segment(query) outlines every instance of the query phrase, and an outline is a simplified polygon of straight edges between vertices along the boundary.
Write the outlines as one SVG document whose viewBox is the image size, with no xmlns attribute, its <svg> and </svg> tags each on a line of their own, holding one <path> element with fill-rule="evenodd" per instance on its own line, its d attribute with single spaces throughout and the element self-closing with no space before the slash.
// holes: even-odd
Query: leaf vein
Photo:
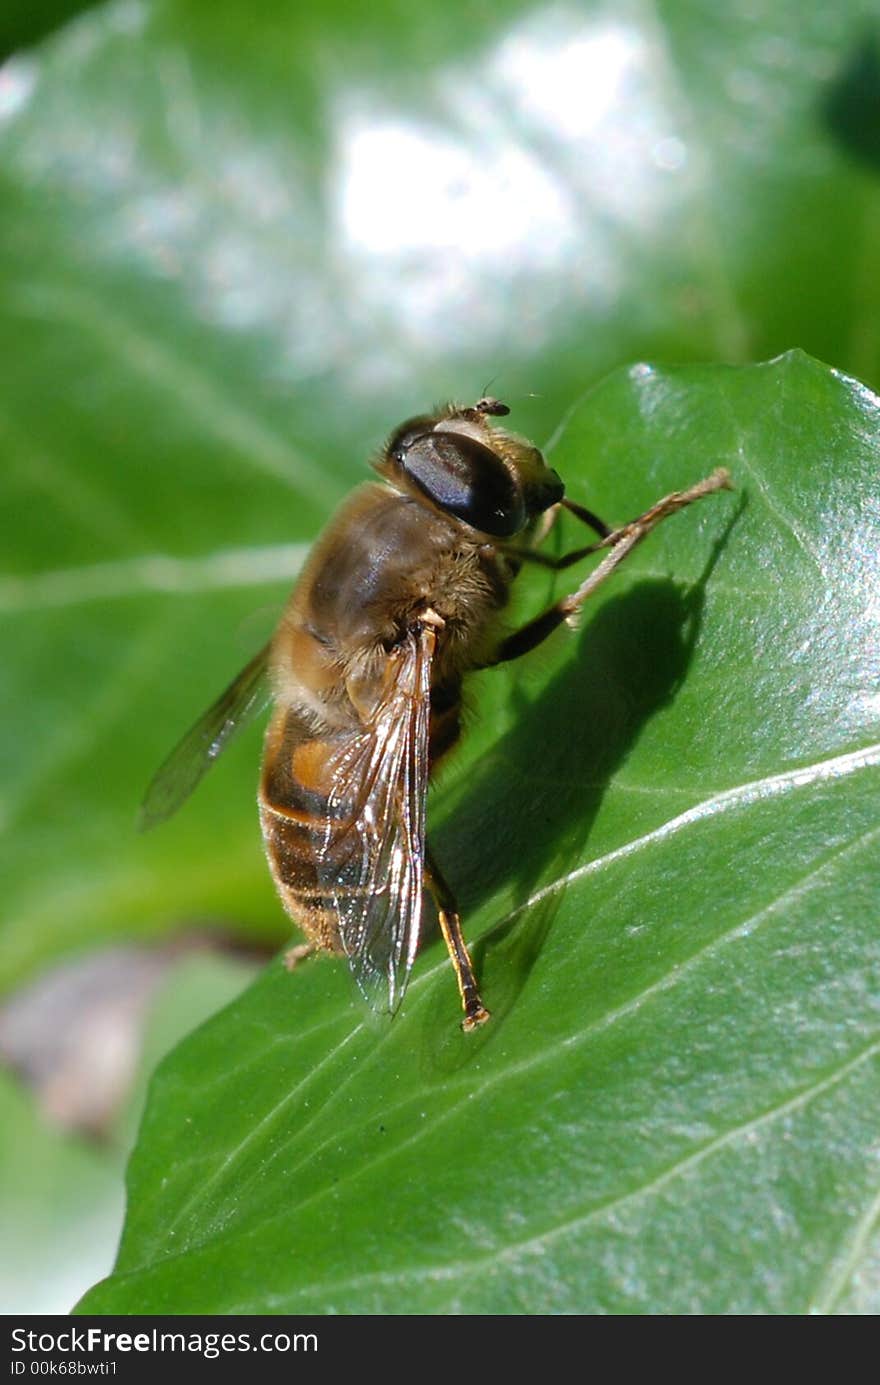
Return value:
<svg viewBox="0 0 880 1385">
<path fill-rule="evenodd" d="M 245 407 L 232 401 L 228 393 L 192 363 L 171 352 L 167 343 L 153 338 L 92 294 L 46 282 L 41 289 L 18 294 L 18 311 L 28 314 L 49 314 L 60 320 L 74 322 L 78 331 L 87 330 L 111 352 L 115 361 L 125 361 L 133 372 L 173 395 L 198 423 L 226 446 L 233 442 L 245 463 L 294 489 L 307 486 L 310 494 L 332 503 L 339 498 L 337 489 L 320 470 L 294 451 L 291 445 Z"/>
<path fill-rule="evenodd" d="M 20 577 L 0 577 L 0 610 L 11 612 L 47 607 L 65 607 L 93 601 L 153 594 L 198 594 L 219 589 L 288 582 L 297 574 L 308 550 L 307 544 L 285 544 L 223 550 L 203 556 L 178 558 L 162 553 L 146 554 L 133 558 L 65 569 L 57 569 Z"/>
<path fill-rule="evenodd" d="M 647 833 L 577 867 L 538 890 L 502 920 L 502 924 L 510 921 L 522 912 L 571 883 L 612 865 L 646 847 L 667 839 L 685 828 L 724 812 L 765 800 L 810 785 L 836 779 L 869 767 L 880 765 L 880 742 L 859 750 L 850 752 L 792 770 L 732 787 L 698 803 Z"/>
<path fill-rule="evenodd" d="M 511 1064 L 495 1072 L 474 1089 L 463 1078 L 456 1086 L 465 1093 L 433 1120 L 421 1126 L 414 1135 L 359 1167 L 358 1176 L 380 1163 L 396 1158 L 400 1152 L 433 1135 L 440 1126 L 456 1115 L 473 1100 L 480 1100 L 492 1089 L 543 1065 L 617 1023 L 643 1006 L 645 1001 L 672 988 L 709 953 L 754 931 L 756 924 L 775 913 L 789 899 L 803 897 L 807 883 L 820 879 L 834 863 L 880 835 L 879 826 L 833 853 L 816 869 L 803 877 L 764 908 L 713 939 L 626 1002 L 606 1012 L 578 1033 L 569 1035 L 515 1065 Z M 344 1140 L 351 1130 L 336 1131 L 318 1145 L 311 1144 L 304 1158 L 292 1164 L 287 1176 L 294 1178 L 330 1144 Z M 320 1110 L 298 1131 L 294 1144 L 300 1143 L 307 1132 L 335 1103 L 354 1077 L 350 1073 Z M 289 1093 L 260 1121 L 260 1128 L 266 1128 L 289 1103 Z M 225 1160 L 222 1167 L 209 1181 L 214 1186 L 221 1172 L 228 1167 L 240 1149 L 251 1142 L 252 1131 Z M 331 1190 L 320 1187 L 299 1202 L 300 1209 L 323 1198 Z M 261 1166 L 261 1176 L 282 1151 L 280 1147 L 267 1155 Z M 408 1104 L 405 1100 L 384 1107 L 386 1119 Z M 209 1184 L 202 1184 L 190 1202 L 195 1205 Z M 291 1152 L 291 1144 L 286 1143 L 282 1152 Z M 180 1213 L 171 1225 L 176 1226 L 180 1219 Z M 326 1057 L 318 1066 L 326 1066 Z"/>
<path fill-rule="evenodd" d="M 827 1314 L 833 1311 L 845 1292 L 855 1273 L 861 1260 L 866 1257 L 871 1237 L 880 1222 L 880 1190 L 879 1188 L 865 1210 L 856 1220 L 845 1239 L 847 1246 L 845 1253 L 834 1258 L 830 1270 L 805 1310 L 811 1314 Z"/>
<path fill-rule="evenodd" d="M 292 1289 L 295 1297 L 369 1286 L 374 1283 L 410 1282 L 414 1279 L 436 1279 L 469 1278 L 484 1271 L 487 1267 L 515 1260 L 523 1254 L 539 1253 L 549 1245 L 634 1202 L 651 1193 L 659 1191 L 675 1180 L 742 1138 L 746 1138 L 782 1117 L 788 1116 L 841 1083 L 853 1072 L 880 1052 L 880 1036 L 874 1036 L 868 1044 L 853 1057 L 785 1100 L 775 1104 L 753 1117 L 724 1131 L 693 1153 L 673 1163 L 647 1183 L 618 1195 L 518 1242 L 512 1242 L 483 1255 L 445 1264 L 413 1268 L 398 1272 L 380 1271 L 323 1284 L 310 1284 Z M 880 1213 L 880 1193 L 868 1212 L 873 1219 Z M 287 1302 L 288 1295 L 277 1302 Z"/>
</svg>

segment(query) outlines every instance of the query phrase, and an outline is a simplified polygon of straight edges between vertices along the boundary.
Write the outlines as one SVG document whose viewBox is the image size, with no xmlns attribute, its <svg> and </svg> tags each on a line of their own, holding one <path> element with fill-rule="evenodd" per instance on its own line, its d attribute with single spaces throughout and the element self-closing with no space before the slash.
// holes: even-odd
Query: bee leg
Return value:
<svg viewBox="0 0 880 1385">
<path fill-rule="evenodd" d="M 729 473 L 720 467 L 708 477 L 685 491 L 671 493 L 634 520 L 609 533 L 597 543 L 557 559 L 524 550 L 517 555 L 554 567 L 564 567 L 595 551 L 606 548 L 611 550 L 576 591 L 566 596 L 501 642 L 494 656 L 486 666 L 492 666 L 521 656 L 537 646 L 563 623 L 575 626 L 581 609 L 589 597 L 637 545 L 664 519 L 697 500 L 723 489 L 731 489 Z"/>
<path fill-rule="evenodd" d="M 530 546 L 526 549 L 499 544 L 508 555 L 519 560 L 529 561 L 556 570 L 564 569 L 603 546 L 595 543 L 559 557 L 542 553 L 539 546 L 544 542 L 555 525 L 563 507 L 592 529 L 605 541 L 612 533 L 612 528 L 593 512 L 566 497 L 553 505 L 541 515 L 531 538 Z"/>
<path fill-rule="evenodd" d="M 546 540 L 558 521 L 561 510 L 561 504 L 557 503 L 550 506 L 538 519 L 530 541 L 530 548 L 535 549 Z"/>
<path fill-rule="evenodd" d="M 285 952 L 283 958 L 283 963 L 288 972 L 293 972 L 297 965 L 307 958 L 313 955 L 317 950 L 316 943 L 308 942 L 295 945 Z"/>
<path fill-rule="evenodd" d="M 496 545 L 508 556 L 519 562 L 529 562 L 535 565 L 558 571 L 566 568 L 607 546 L 603 540 L 559 556 L 548 554 L 534 548 L 522 548 L 511 545 Z"/>
<path fill-rule="evenodd" d="M 465 1016 L 462 1022 L 462 1028 L 467 1034 L 490 1019 L 490 1013 L 484 1006 L 480 996 L 470 957 L 462 934 L 460 916 L 453 895 L 430 850 L 426 846 L 426 884 L 436 902 L 440 925 L 455 971 Z"/>
<path fill-rule="evenodd" d="M 541 515 L 532 535 L 529 548 L 525 550 L 510 546 L 504 546 L 504 551 L 515 557 L 559 570 L 566 567 L 597 550 L 601 545 L 593 544 L 568 554 L 557 557 L 541 553 L 539 546 L 544 542 L 555 525 L 563 507 L 592 529 L 604 540 L 613 532 L 611 527 L 591 511 L 565 497 L 559 502 L 553 505 Z"/>
<path fill-rule="evenodd" d="M 612 527 L 608 525 L 593 512 L 566 497 L 565 496 L 559 504 L 592 529 L 603 539 L 607 538 L 612 532 Z"/>
</svg>

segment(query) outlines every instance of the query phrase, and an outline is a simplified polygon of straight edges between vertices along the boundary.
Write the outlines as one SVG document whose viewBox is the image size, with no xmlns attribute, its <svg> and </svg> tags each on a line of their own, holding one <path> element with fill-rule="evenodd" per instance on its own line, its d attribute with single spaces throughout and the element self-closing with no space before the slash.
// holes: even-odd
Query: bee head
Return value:
<svg viewBox="0 0 880 1385">
<path fill-rule="evenodd" d="M 400 426 L 391 437 L 376 467 L 387 479 L 491 538 L 510 539 L 521 533 L 535 516 L 562 498 L 564 486 L 557 474 L 547 467 L 538 449 L 511 434 L 491 426 L 487 418 L 505 416 L 510 410 L 497 399 L 485 397 L 469 408 L 450 406 L 430 416 L 415 417 Z"/>
</svg>

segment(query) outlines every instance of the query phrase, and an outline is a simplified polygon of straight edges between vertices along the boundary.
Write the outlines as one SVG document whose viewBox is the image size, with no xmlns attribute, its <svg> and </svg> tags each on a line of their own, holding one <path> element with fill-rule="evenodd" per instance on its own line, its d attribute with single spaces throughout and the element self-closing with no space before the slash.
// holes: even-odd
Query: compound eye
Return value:
<svg viewBox="0 0 880 1385">
<path fill-rule="evenodd" d="M 405 466 L 405 455 L 415 441 L 430 433 L 437 420 L 427 416 L 417 416 L 401 424 L 392 435 L 386 447 L 386 454 L 394 459 L 397 463 Z"/>
<path fill-rule="evenodd" d="M 498 538 L 510 538 L 522 530 L 527 519 L 522 494 L 505 466 L 489 448 L 467 434 L 441 431 L 413 435 L 407 446 L 396 455 L 402 468 L 419 489 L 440 508 L 455 516 L 479 531 Z"/>
</svg>

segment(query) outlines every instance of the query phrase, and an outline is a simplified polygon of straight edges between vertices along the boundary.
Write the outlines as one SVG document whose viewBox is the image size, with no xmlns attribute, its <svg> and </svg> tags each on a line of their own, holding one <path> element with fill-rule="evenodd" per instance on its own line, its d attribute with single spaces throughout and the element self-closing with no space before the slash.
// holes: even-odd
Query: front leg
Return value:
<svg viewBox="0 0 880 1385">
<path fill-rule="evenodd" d="M 720 467 L 708 477 L 684 491 L 671 493 L 634 520 L 608 533 L 593 545 L 555 559 L 529 550 L 517 551 L 515 556 L 551 567 L 564 568 L 590 554 L 606 548 L 610 550 L 605 558 L 576 591 L 567 595 L 501 642 L 494 656 L 484 667 L 493 666 L 519 657 L 539 645 L 562 623 L 575 624 L 580 611 L 589 597 L 637 545 L 664 519 L 697 500 L 723 489 L 731 489 L 729 473 Z"/>
<path fill-rule="evenodd" d="M 529 548 L 521 548 L 514 545 L 498 544 L 504 553 L 515 560 L 529 562 L 555 570 L 561 570 L 602 548 L 613 531 L 608 525 L 590 510 L 565 497 L 545 513 Z M 559 557 L 542 553 L 538 546 L 546 537 L 556 520 L 561 509 L 564 508 L 597 533 L 603 542 L 592 544 Z"/>
</svg>

